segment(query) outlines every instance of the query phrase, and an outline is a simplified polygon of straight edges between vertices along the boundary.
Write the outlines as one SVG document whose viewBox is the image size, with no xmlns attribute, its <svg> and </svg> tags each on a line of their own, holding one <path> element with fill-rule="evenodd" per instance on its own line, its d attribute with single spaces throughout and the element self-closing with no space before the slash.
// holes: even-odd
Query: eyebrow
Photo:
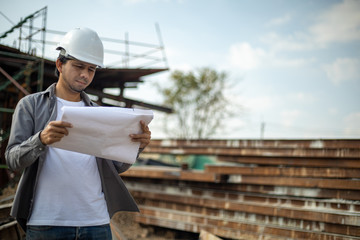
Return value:
<svg viewBox="0 0 360 240">
<path fill-rule="evenodd" d="M 81 62 L 73 62 L 74 65 L 82 66 L 83 67 L 87 67 L 88 66 L 90 68 L 95 70 L 96 68 L 96 66 L 89 65 Z"/>
</svg>

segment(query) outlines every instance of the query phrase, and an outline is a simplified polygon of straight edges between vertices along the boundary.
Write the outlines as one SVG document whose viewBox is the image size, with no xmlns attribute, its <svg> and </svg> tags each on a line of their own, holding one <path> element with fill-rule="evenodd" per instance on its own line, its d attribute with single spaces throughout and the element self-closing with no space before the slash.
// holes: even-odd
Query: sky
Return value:
<svg viewBox="0 0 360 240">
<path fill-rule="evenodd" d="M 144 82 L 135 89 L 129 89 L 124 93 L 127 97 L 155 104 L 162 105 L 163 99 L 156 89 L 155 84 L 168 85 L 171 72 L 175 70 L 192 71 L 204 67 L 210 67 L 219 72 L 227 72 L 228 87 L 224 89 L 234 115 L 231 119 L 224 119 L 224 125 L 213 138 L 250 139 L 279 139 L 360 138 L 360 0 L 305 0 L 299 1 L 277 0 L 97 0 L 60 1 L 29 0 L 0 0 L 0 34 L 8 30 L 22 19 L 47 5 L 47 29 L 66 32 L 75 27 L 84 26 L 94 29 L 102 37 L 124 39 L 126 35 L 130 41 L 159 44 L 159 40 L 155 24 L 159 26 L 169 70 L 143 78 Z M 150 126 L 153 138 L 165 138 L 162 122 L 164 117 L 163 113 L 154 110 L 154 119 Z M 110 66 L 119 59 L 110 54 L 105 54 L 105 65 Z M 46 47 L 46 57 L 54 59 L 57 53 L 53 48 Z M 124 50 L 122 46 L 106 43 L 105 48 Z M 60 41 L 59 36 L 47 35 L 47 40 Z M 2 39 L 0 44 L 13 44 Z"/>
</svg>

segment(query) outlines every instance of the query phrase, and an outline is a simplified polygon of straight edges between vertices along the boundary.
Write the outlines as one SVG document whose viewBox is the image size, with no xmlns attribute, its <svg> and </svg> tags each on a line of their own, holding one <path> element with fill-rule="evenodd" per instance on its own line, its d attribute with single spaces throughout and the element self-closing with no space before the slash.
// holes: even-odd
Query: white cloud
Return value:
<svg viewBox="0 0 360 240">
<path fill-rule="evenodd" d="M 261 48 L 256 48 L 245 42 L 233 44 L 230 48 L 229 59 L 231 66 L 241 70 L 253 70 L 258 69 L 265 66 L 268 67 L 297 67 L 314 62 L 314 58 L 309 59 L 301 58 L 288 58 L 281 56 L 275 51 L 271 50 L 265 50 Z"/>
<path fill-rule="evenodd" d="M 328 113 L 331 115 L 336 115 L 340 112 L 339 111 L 338 109 L 334 107 L 330 107 L 328 110 Z"/>
<path fill-rule="evenodd" d="M 300 92 L 296 92 L 298 93 L 293 93 L 289 95 L 289 100 L 294 100 L 298 103 L 313 103 L 315 100 L 314 96 L 312 94 L 308 93 Z"/>
<path fill-rule="evenodd" d="M 271 19 L 266 25 L 270 26 L 274 26 L 283 25 L 287 23 L 291 20 L 291 15 L 289 14 L 285 14 L 284 16 L 277 18 Z"/>
<path fill-rule="evenodd" d="M 266 56 L 266 54 L 264 50 L 259 48 L 253 48 L 249 43 L 245 42 L 240 42 L 242 43 L 233 44 L 230 48 L 230 62 L 233 66 L 242 70 L 251 70 L 256 68 L 260 66 L 264 60 Z"/>
<path fill-rule="evenodd" d="M 293 124 L 301 114 L 302 113 L 298 110 L 289 110 L 281 112 L 281 122 L 284 126 L 289 127 L 293 125 Z"/>
<path fill-rule="evenodd" d="M 354 0 L 346 0 L 338 4 L 336 4 L 320 13 L 318 18 L 315 19 L 315 23 L 302 31 L 293 32 L 287 35 L 279 35 L 278 33 L 272 32 L 265 35 L 261 40 L 268 45 L 271 52 L 291 51 L 301 51 L 327 47 L 330 43 L 344 43 L 352 41 L 360 40 L 360 1 Z M 273 20 L 279 23 L 281 22 L 280 17 L 277 21 Z M 286 19 L 285 16 L 283 22 Z"/>
<path fill-rule="evenodd" d="M 144 3 L 151 2 L 149 3 L 164 2 L 169 2 L 169 0 L 123 0 L 121 1 L 125 4 L 135 4 Z M 182 3 L 181 2 L 181 1 L 180 0 L 176 2 Z"/>
<path fill-rule="evenodd" d="M 313 48 L 313 44 L 311 43 L 311 39 L 308 34 L 307 34 L 303 32 L 297 32 L 290 34 L 286 36 L 282 36 L 274 32 L 272 32 L 267 34 L 261 39 L 264 43 L 268 44 L 272 52 L 291 51 L 299 51 L 308 50 L 312 48 Z"/>
<path fill-rule="evenodd" d="M 267 33 L 261 40 L 269 46 L 265 49 L 252 46 L 248 42 L 244 42 L 233 44 L 230 48 L 230 62 L 232 66 L 242 70 L 253 70 L 265 65 L 270 66 L 293 67 L 301 66 L 316 61 L 314 57 L 310 59 L 300 58 L 283 58 L 280 53 L 285 52 L 304 51 L 326 47 L 331 43 L 346 42 L 356 40 L 360 40 L 360 1 L 354 0 L 346 0 L 338 4 L 336 4 L 320 13 L 318 18 L 315 19 L 315 23 L 308 28 L 301 31 L 296 31 L 286 35 L 281 35 L 275 32 Z M 291 15 L 287 14 L 281 17 L 271 20 L 268 25 L 275 25 L 284 24 L 291 20 Z M 352 73 L 356 72 L 351 65 L 346 68 L 351 68 L 351 72 L 347 73 L 345 79 L 352 77 Z M 337 83 L 341 77 L 330 78 Z M 330 72 L 329 67 L 326 67 L 326 73 Z"/>
<path fill-rule="evenodd" d="M 355 112 L 346 116 L 344 119 L 345 126 L 344 133 L 347 135 L 355 137 L 359 137 L 360 135 L 360 112 Z"/>
<path fill-rule="evenodd" d="M 309 59 L 301 58 L 293 58 L 295 59 L 287 58 L 283 58 L 276 56 L 275 56 L 271 59 L 270 64 L 274 65 L 272 66 L 287 67 L 298 67 L 303 66 L 310 63 L 314 62 L 316 60 L 313 58 Z"/>
<path fill-rule="evenodd" d="M 360 81 L 360 60 L 355 58 L 337 58 L 333 63 L 324 65 L 323 69 L 326 73 L 329 79 L 335 84 L 340 84 L 341 82 L 348 81 Z"/>
<path fill-rule="evenodd" d="M 238 103 L 239 102 L 241 102 L 243 106 L 247 109 L 254 110 L 259 113 L 261 113 L 267 111 L 273 107 L 274 107 L 275 103 L 277 97 L 267 96 L 258 96 L 256 97 L 245 98 L 239 99 Z"/>
<path fill-rule="evenodd" d="M 334 5 L 329 9 L 321 14 L 318 19 L 318 22 L 309 29 L 310 32 L 316 42 L 321 44 L 325 44 L 339 42 L 347 42 L 355 40 L 360 40 L 360 1 L 356 0 L 346 0 L 341 3 Z"/>
</svg>

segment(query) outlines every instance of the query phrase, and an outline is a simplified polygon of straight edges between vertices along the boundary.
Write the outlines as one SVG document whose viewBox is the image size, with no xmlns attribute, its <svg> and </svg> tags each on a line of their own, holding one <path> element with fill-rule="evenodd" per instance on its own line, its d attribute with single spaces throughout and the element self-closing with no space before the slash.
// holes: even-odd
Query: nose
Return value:
<svg viewBox="0 0 360 240">
<path fill-rule="evenodd" d="M 87 69 L 83 69 L 80 74 L 80 76 L 83 80 L 84 79 L 88 80 L 90 76 L 90 74 Z"/>
</svg>

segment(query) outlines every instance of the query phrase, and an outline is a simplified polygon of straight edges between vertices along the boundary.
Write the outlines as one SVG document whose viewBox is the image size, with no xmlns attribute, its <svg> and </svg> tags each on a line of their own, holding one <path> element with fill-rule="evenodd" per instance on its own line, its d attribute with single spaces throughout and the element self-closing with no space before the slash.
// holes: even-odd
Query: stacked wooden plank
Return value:
<svg viewBox="0 0 360 240">
<path fill-rule="evenodd" d="M 339 240 L 360 239 L 360 140 L 190 140 L 153 140 L 142 155 L 145 159 L 148 154 L 198 155 L 215 156 L 219 162 L 213 165 L 207 165 L 203 171 L 183 170 L 179 168 L 142 166 L 133 167 L 122 175 L 128 187 L 139 204 L 142 212 L 136 218 L 140 223 L 199 233 L 204 230 L 223 238 L 238 239 L 302 239 Z"/>
<path fill-rule="evenodd" d="M 12 205 L 11 201 L 13 200 L 13 196 L 9 196 L 11 197 L 7 197 L 0 200 L 0 239 L 10 239 L 22 239 L 24 234 L 23 232 L 18 225 L 16 220 L 14 218 L 10 217 L 10 212 Z"/>
</svg>

